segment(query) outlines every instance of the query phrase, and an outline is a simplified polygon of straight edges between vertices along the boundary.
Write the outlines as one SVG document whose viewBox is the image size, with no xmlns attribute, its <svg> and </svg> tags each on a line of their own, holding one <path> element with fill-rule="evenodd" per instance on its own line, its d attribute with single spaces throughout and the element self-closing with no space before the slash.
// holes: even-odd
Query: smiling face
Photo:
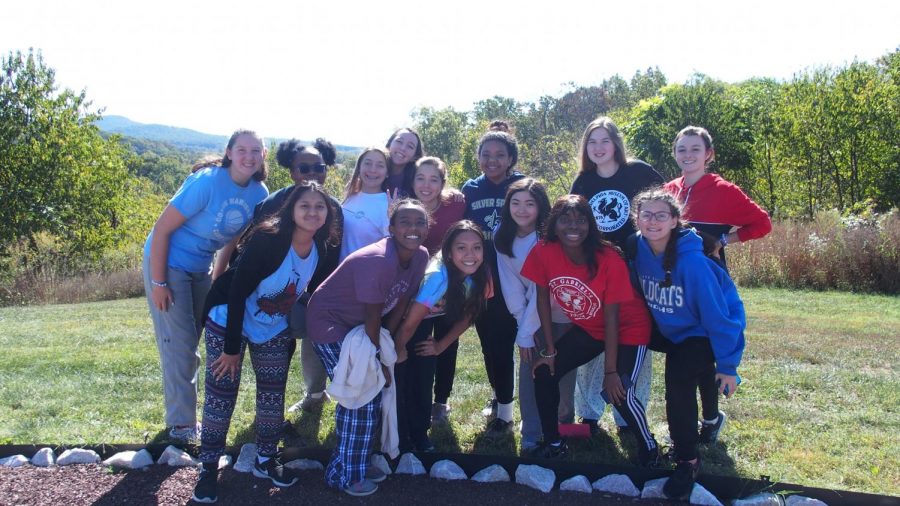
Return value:
<svg viewBox="0 0 900 506">
<path fill-rule="evenodd" d="M 426 205 L 426 208 L 432 209 L 435 203 L 439 200 L 444 184 L 439 169 L 434 164 L 428 163 L 423 163 L 417 168 L 413 182 L 413 190 L 416 198 Z"/>
<path fill-rule="evenodd" d="M 510 196 L 510 214 L 517 227 L 517 235 L 524 236 L 534 231 L 536 226 L 539 210 L 539 206 L 533 195 L 528 191 L 518 191 Z"/>
<path fill-rule="evenodd" d="M 381 185 L 385 180 L 387 176 L 387 161 L 383 154 L 379 151 L 370 151 L 364 155 L 360 162 L 360 184 L 361 192 L 366 193 L 378 193 L 382 191 Z"/>
<path fill-rule="evenodd" d="M 707 148 L 703 138 L 698 135 L 683 135 L 676 143 L 674 150 L 674 157 L 685 178 L 694 180 L 704 173 L 707 165 L 713 154 L 713 150 Z"/>
<path fill-rule="evenodd" d="M 650 200 L 641 204 L 637 214 L 637 224 L 642 236 L 650 243 L 651 247 L 654 251 L 663 251 L 673 230 L 676 228 L 678 220 L 672 213 L 670 206 L 665 202 L 657 200 Z"/>
<path fill-rule="evenodd" d="M 419 141 L 416 135 L 408 131 L 402 131 L 394 137 L 389 146 L 389 152 L 392 163 L 395 168 L 401 168 L 414 159 L 418 147 Z"/>
<path fill-rule="evenodd" d="M 326 176 L 327 166 L 323 171 L 324 161 L 319 151 L 314 148 L 309 147 L 297 154 L 294 158 L 291 166 L 290 175 L 295 184 L 299 184 L 312 181 L 324 185 Z"/>
<path fill-rule="evenodd" d="M 563 247 L 567 249 L 579 249 L 587 237 L 588 233 L 588 228 L 593 217 L 587 217 L 573 210 L 569 210 L 560 216 L 556 222 L 555 227 L 555 233 Z"/>
<path fill-rule="evenodd" d="M 502 182 L 506 177 L 512 161 L 506 145 L 503 142 L 495 140 L 489 140 L 484 142 L 478 156 L 479 165 L 481 170 L 489 180 L 496 184 Z"/>
<path fill-rule="evenodd" d="M 450 260 L 454 266 L 466 276 L 474 274 L 483 263 L 483 250 L 484 246 L 482 238 L 473 231 L 464 231 L 457 234 L 452 241 L 450 251 Z"/>
<path fill-rule="evenodd" d="M 235 181 L 241 183 L 248 181 L 254 174 L 262 168 L 263 163 L 265 156 L 265 150 L 261 141 L 253 135 L 249 134 L 241 134 L 235 140 L 232 146 L 226 150 L 226 155 L 232 162 L 229 169 Z"/>
<path fill-rule="evenodd" d="M 396 243 L 398 249 L 413 251 L 419 248 L 427 235 L 428 229 L 428 218 L 424 209 L 416 205 L 400 207 L 394 213 L 389 230 Z"/>
<path fill-rule="evenodd" d="M 615 159 L 616 147 L 608 131 L 604 128 L 597 128 L 592 131 L 588 137 L 585 149 L 589 159 L 597 165 L 597 170 L 600 171 L 610 168 L 616 168 L 618 164 Z"/>
<path fill-rule="evenodd" d="M 324 197 L 316 191 L 306 190 L 294 204 L 293 215 L 294 224 L 296 228 L 313 235 L 323 226 L 326 220 L 328 211 L 327 204 Z"/>
</svg>

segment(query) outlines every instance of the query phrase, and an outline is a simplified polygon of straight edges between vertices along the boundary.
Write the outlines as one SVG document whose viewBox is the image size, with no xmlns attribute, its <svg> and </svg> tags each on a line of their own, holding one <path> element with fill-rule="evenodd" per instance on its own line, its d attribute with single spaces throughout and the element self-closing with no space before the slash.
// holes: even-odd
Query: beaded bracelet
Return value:
<svg viewBox="0 0 900 506">
<path fill-rule="evenodd" d="M 542 358 L 553 358 L 557 356 L 558 352 L 556 351 L 551 355 L 549 355 L 545 354 L 544 350 L 541 350 L 540 353 L 539 353 Z"/>
</svg>

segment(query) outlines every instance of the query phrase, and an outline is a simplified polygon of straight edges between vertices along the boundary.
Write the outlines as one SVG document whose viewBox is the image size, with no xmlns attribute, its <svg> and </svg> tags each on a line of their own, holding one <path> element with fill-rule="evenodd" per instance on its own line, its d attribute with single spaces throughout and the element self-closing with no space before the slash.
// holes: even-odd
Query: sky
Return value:
<svg viewBox="0 0 900 506">
<path fill-rule="evenodd" d="M 545 95 L 560 96 L 573 84 L 588 87 L 616 74 L 629 79 L 636 71 L 658 66 L 671 82 L 683 82 L 696 71 L 731 83 L 758 76 L 789 80 L 797 71 L 826 65 L 839 66 L 856 59 L 870 61 L 900 47 L 900 1 L 860 0 L 852 2 L 771 0 L 747 1 L 658 1 L 632 0 L 626 2 L 550 0 L 517 2 L 494 0 L 355 2 L 341 0 L 240 2 L 196 0 L 140 2 L 113 0 L 19 0 L 0 6 L 0 55 L 17 50 L 40 49 L 47 64 L 56 70 L 57 84 L 76 90 L 85 90 L 95 109 L 144 123 L 158 123 L 226 135 L 239 128 L 251 128 L 268 137 L 311 139 L 322 136 L 338 144 L 382 146 L 394 128 L 412 125 L 410 114 L 422 106 L 470 111 L 475 102 L 498 95 L 531 102 Z"/>
</svg>

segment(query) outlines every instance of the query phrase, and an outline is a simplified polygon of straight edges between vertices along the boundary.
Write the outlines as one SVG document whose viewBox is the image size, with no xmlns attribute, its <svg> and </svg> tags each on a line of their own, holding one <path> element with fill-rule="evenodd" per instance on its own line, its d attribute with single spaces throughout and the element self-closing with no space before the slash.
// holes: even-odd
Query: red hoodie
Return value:
<svg viewBox="0 0 900 506">
<path fill-rule="evenodd" d="M 771 231 L 772 227 L 770 218 L 766 211 L 752 200 L 736 185 L 727 181 L 716 174 L 705 174 L 694 184 L 690 186 L 685 185 L 683 176 L 675 179 L 665 185 L 665 189 L 683 204 L 683 218 L 692 224 L 705 225 L 726 225 L 738 227 L 737 234 L 741 242 L 764 237 Z"/>
</svg>

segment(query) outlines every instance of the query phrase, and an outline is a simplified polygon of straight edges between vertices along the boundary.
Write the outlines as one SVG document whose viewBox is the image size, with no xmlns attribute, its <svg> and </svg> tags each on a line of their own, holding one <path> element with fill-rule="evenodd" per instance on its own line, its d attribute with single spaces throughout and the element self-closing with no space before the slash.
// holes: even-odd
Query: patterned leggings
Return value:
<svg viewBox="0 0 900 506">
<path fill-rule="evenodd" d="M 216 380 L 210 366 L 223 352 L 225 337 L 225 329 L 207 318 L 205 337 L 206 346 L 205 399 L 203 410 L 200 460 L 205 463 L 216 462 L 223 455 L 227 436 L 240 385 L 241 367 L 245 350 L 249 346 L 251 362 L 256 376 L 256 427 L 258 454 L 262 456 L 275 456 L 280 437 L 284 414 L 284 396 L 291 356 L 296 344 L 287 329 L 263 344 L 254 344 L 243 337 L 240 352 L 241 360 L 234 381 L 229 375 Z"/>
<path fill-rule="evenodd" d="M 330 486 L 343 489 L 364 478 L 375 443 L 381 415 L 381 404 L 382 394 L 378 393 L 373 400 L 357 409 L 349 409 L 337 404 L 335 410 L 337 444 L 325 472 L 326 483 Z M 314 343 L 315 351 L 322 360 L 329 378 L 333 380 L 334 370 L 339 360 L 342 342 L 324 344 Z"/>
</svg>

